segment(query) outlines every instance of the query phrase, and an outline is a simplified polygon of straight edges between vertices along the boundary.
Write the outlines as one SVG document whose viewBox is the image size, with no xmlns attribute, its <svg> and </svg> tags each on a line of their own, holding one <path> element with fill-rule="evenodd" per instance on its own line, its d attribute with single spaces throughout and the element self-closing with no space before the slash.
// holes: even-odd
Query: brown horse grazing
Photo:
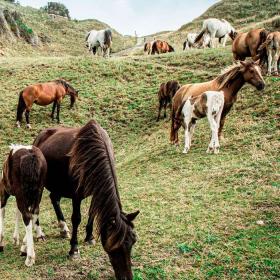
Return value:
<svg viewBox="0 0 280 280">
<path fill-rule="evenodd" d="M 29 116 L 33 103 L 43 106 L 49 105 L 49 104 L 53 103 L 52 114 L 51 112 L 51 117 L 54 121 L 54 113 L 57 106 L 57 115 L 56 117 L 58 124 L 60 121 L 59 115 L 60 111 L 60 106 L 61 102 L 65 95 L 70 95 L 71 103 L 69 108 L 72 108 L 78 96 L 78 91 L 76 90 L 69 84 L 63 80 L 56 80 L 51 82 L 36 84 L 28 86 L 24 90 L 20 92 L 18 104 L 17 109 L 17 127 L 19 127 L 22 120 L 22 115 L 25 110 L 26 123 L 28 128 L 32 128 L 29 122 Z"/>
<path fill-rule="evenodd" d="M 261 28 L 263 29 L 255 29 L 245 33 L 238 33 L 235 39 L 232 44 L 232 48 L 233 56 L 235 60 L 245 60 L 246 57 L 251 57 L 255 61 L 259 59 L 258 53 L 258 49 L 262 43 L 266 40 L 268 33 L 265 29 Z"/>
<path fill-rule="evenodd" d="M 155 40 L 152 45 L 152 49 L 151 54 L 155 55 L 153 54 L 157 53 L 158 54 L 172 52 L 176 51 L 174 49 L 174 48 L 165 41 L 157 40 Z"/>
<path fill-rule="evenodd" d="M 71 258 L 79 256 L 78 243 L 77 237 L 78 227 L 81 221 L 80 205 L 82 200 L 88 196 L 92 196 L 91 205 L 89 211 L 88 223 L 86 227 L 86 236 L 85 241 L 91 244 L 94 239 L 92 234 L 93 228 L 93 221 L 95 221 L 97 230 L 97 236 L 101 235 L 101 241 L 104 249 L 108 254 L 117 279 L 126 279 L 131 280 L 133 277 L 131 267 L 131 249 L 136 240 L 132 222 L 139 213 L 139 211 L 129 214 L 123 212 L 118 190 L 114 156 L 112 144 L 108 135 L 104 129 L 99 126 L 95 121 L 91 121 L 81 128 L 59 128 L 47 129 L 41 132 L 34 141 L 34 145 L 40 148 L 46 158 L 48 166 L 48 170 L 46 188 L 51 192 L 50 197 L 52 202 L 60 225 L 65 224 L 65 220 L 59 204 L 61 197 L 71 198 L 73 207 L 72 218 L 72 237 L 70 242 L 71 248 L 69 254 Z"/>
<path fill-rule="evenodd" d="M 180 86 L 179 82 L 174 80 L 170 81 L 166 82 L 168 83 L 162 83 L 158 92 L 158 98 L 159 102 L 158 113 L 157 121 L 159 121 L 160 117 L 160 112 L 161 114 L 162 107 L 164 107 L 164 119 L 166 116 L 166 109 L 168 104 L 170 104 L 170 108 L 171 110 L 172 100 L 172 99 L 176 92 L 179 90 Z"/>
<path fill-rule="evenodd" d="M 19 221 L 21 214 L 26 230 L 26 234 L 21 247 L 21 254 L 27 256 L 25 263 L 28 266 L 32 266 L 35 262 L 35 255 L 32 231 L 32 223 L 36 231 L 36 235 L 37 239 L 45 240 L 45 236 L 41 229 L 38 218 L 39 212 L 39 206 L 41 199 L 45 180 L 47 172 L 47 163 L 41 151 L 37 148 L 33 146 L 12 145 L 11 150 L 3 166 L 3 176 L 0 182 L 0 252 L 2 252 L 4 248 L 3 237 L 4 239 L 4 223 L 5 207 L 10 194 L 16 197 L 17 206 L 15 224 L 15 229 L 13 237 L 15 245 L 19 245 Z"/>
<path fill-rule="evenodd" d="M 265 85 L 258 62 L 249 61 L 243 62 L 242 61 L 236 64 L 235 64 L 228 68 L 220 75 L 216 78 L 210 81 L 202 83 L 188 84 L 181 87 L 177 92 L 173 98 L 172 113 L 172 119 L 170 139 L 173 144 L 179 144 L 178 135 L 178 131 L 182 124 L 182 118 L 176 118 L 177 112 L 183 102 L 189 97 L 193 97 L 201 95 L 205 91 L 224 91 L 224 105 L 221 117 L 219 131 L 219 139 L 224 125 L 226 115 L 228 114 L 237 99 L 237 93 L 243 86 L 246 82 L 254 86 L 259 90 L 264 89 Z"/>
</svg>

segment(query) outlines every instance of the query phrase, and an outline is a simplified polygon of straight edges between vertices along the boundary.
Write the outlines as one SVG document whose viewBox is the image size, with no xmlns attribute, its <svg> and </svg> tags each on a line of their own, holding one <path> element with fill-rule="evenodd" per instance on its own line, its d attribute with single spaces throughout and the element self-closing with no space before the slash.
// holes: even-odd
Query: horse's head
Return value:
<svg viewBox="0 0 280 280">
<path fill-rule="evenodd" d="M 259 60 L 258 62 L 248 61 L 245 62 L 241 61 L 240 64 L 241 66 L 240 71 L 243 76 L 244 80 L 250 84 L 257 88 L 257 90 L 263 90 L 265 86 L 265 82 L 261 73 L 261 69 L 259 64 Z"/>
<path fill-rule="evenodd" d="M 233 27 L 229 34 L 229 36 L 232 40 L 236 40 L 234 39 L 236 38 L 238 34 L 235 30 Z"/>
<path fill-rule="evenodd" d="M 173 47 L 172 46 L 168 44 L 169 48 L 168 52 L 174 52 L 175 51 Z"/>
<path fill-rule="evenodd" d="M 121 280 L 132 280 L 133 276 L 131 266 L 131 253 L 132 247 L 136 241 L 136 235 L 133 230 L 133 221 L 139 213 L 139 211 L 130 214 L 126 214 L 122 213 L 119 222 L 116 218 L 112 218 L 101 230 L 101 238 L 102 244 L 105 250 L 109 256 L 110 261 L 113 267 L 115 273 L 116 279 Z"/>
<path fill-rule="evenodd" d="M 73 108 L 74 105 L 78 96 L 79 91 L 74 89 L 74 88 L 70 86 L 69 88 L 68 86 L 67 93 L 68 94 L 70 95 L 70 108 Z"/>
</svg>

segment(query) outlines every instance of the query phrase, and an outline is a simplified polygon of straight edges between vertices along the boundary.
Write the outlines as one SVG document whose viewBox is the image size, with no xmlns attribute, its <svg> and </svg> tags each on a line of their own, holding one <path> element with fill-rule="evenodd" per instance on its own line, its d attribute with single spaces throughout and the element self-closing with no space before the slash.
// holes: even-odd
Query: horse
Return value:
<svg viewBox="0 0 280 280">
<path fill-rule="evenodd" d="M 259 61 L 256 62 L 252 61 L 241 61 L 225 69 L 219 76 L 214 79 L 207 82 L 201 83 L 187 84 L 181 87 L 177 92 L 173 98 L 172 103 L 172 118 L 170 138 L 172 144 L 178 145 L 179 142 L 178 137 L 178 131 L 182 124 L 182 118 L 176 118 L 176 113 L 178 109 L 181 105 L 188 97 L 193 96 L 193 97 L 201 95 L 204 91 L 224 91 L 224 106 L 223 111 L 221 117 L 220 125 L 218 134 L 219 138 L 221 137 L 223 126 L 224 128 L 225 119 L 227 115 L 230 111 L 233 105 L 237 99 L 237 94 L 244 84 L 248 83 L 255 87 L 258 90 L 263 90 L 265 86 L 265 83 L 260 70 Z"/>
<path fill-rule="evenodd" d="M 92 196 L 86 232 L 85 242 L 92 244 L 94 240 L 92 233 L 93 229 L 93 221 L 95 221 L 97 230 L 97 236 L 101 236 L 101 241 L 104 249 L 108 255 L 117 279 L 125 279 L 132 280 L 131 261 L 131 252 L 132 246 L 136 241 L 136 236 L 133 230 L 133 221 L 139 213 L 139 211 L 129 214 L 123 212 L 120 198 L 118 190 L 113 149 L 111 141 L 106 131 L 96 122 L 96 121 L 92 120 L 81 128 L 52 128 L 43 130 L 35 139 L 34 145 L 40 148 L 46 159 L 48 166 L 48 172 L 45 186 L 50 192 L 50 197 L 60 225 L 66 225 L 64 217 L 60 207 L 60 201 L 61 197 L 71 198 L 73 210 L 72 215 L 72 237 L 70 242 L 71 246 L 69 254 L 70 258 L 75 258 L 79 256 L 77 235 L 78 227 L 81 221 L 80 205 L 82 200 L 88 196 Z"/>
<path fill-rule="evenodd" d="M 211 140 L 207 150 L 207 154 L 212 152 L 215 154 L 219 153 L 219 146 L 218 130 L 219 128 L 221 115 L 223 110 L 224 102 L 224 95 L 223 91 L 207 91 L 202 94 L 198 96 L 194 97 L 190 97 L 183 101 L 179 109 L 176 113 L 176 118 L 180 118 L 182 115 L 183 121 L 183 125 L 185 132 L 185 145 L 183 153 L 187 153 L 190 149 L 191 143 L 192 138 L 197 120 L 203 118 L 204 118 L 206 115 L 212 132 Z"/>
<path fill-rule="evenodd" d="M 196 45 L 194 42 L 195 40 L 198 35 L 198 33 L 189 33 L 188 32 L 186 41 L 184 41 L 183 46 L 183 50 L 189 49 L 192 48 L 203 48 L 210 47 L 210 38 L 209 34 L 205 33 L 202 37 L 198 42 Z"/>
<path fill-rule="evenodd" d="M 153 56 L 156 52 L 158 54 L 172 52 L 176 51 L 174 49 L 174 48 L 165 41 L 157 40 L 155 40 L 152 45 L 152 49 L 151 53 Z"/>
<path fill-rule="evenodd" d="M 152 46 L 154 41 L 149 41 L 151 42 L 146 42 L 144 45 L 144 54 L 148 53 L 146 54 L 150 55 L 152 51 Z"/>
<path fill-rule="evenodd" d="M 206 32 L 210 35 L 210 47 L 213 48 L 214 46 L 214 38 L 219 38 L 219 40 L 220 44 L 223 38 L 223 40 L 222 44 L 224 48 L 226 43 L 228 35 L 233 41 L 237 33 L 235 30 L 231 25 L 229 22 L 224 19 L 220 20 L 215 18 L 211 18 L 204 20 L 202 29 L 201 30 L 199 34 L 196 38 L 194 42 L 194 43 L 198 43 L 199 41 Z"/>
<path fill-rule="evenodd" d="M 70 95 L 71 105 L 70 103 L 70 108 L 73 107 L 78 96 L 78 91 L 73 88 L 70 84 L 63 80 L 59 79 L 51 82 L 34 84 L 27 87 L 19 93 L 19 98 L 17 108 L 17 113 L 16 122 L 18 129 L 22 120 L 23 111 L 25 114 L 26 122 L 28 128 L 31 128 L 29 117 L 30 113 L 33 103 L 38 105 L 45 106 L 53 103 L 51 117 L 53 121 L 54 119 L 55 108 L 57 112 L 56 118 L 58 123 L 60 122 L 60 110 L 61 102 L 65 95 Z"/>
<path fill-rule="evenodd" d="M 277 75 L 278 75 L 280 51 L 280 31 L 276 31 L 274 32 L 269 33 L 266 39 L 259 48 L 258 51 L 261 60 L 266 61 L 267 61 L 268 73 L 269 76 L 273 72 Z"/>
<path fill-rule="evenodd" d="M 164 107 L 164 119 L 166 116 L 166 109 L 168 104 L 170 104 L 170 110 L 171 108 L 172 98 L 180 87 L 180 85 L 178 81 L 172 80 L 173 81 L 169 81 L 166 83 L 162 83 L 158 92 L 158 98 L 159 102 L 158 113 L 157 121 L 159 121 L 162 108 Z"/>
<path fill-rule="evenodd" d="M 3 252 L 4 248 L 4 222 L 5 208 L 8 198 L 12 195 L 16 197 L 17 209 L 16 208 L 15 230 L 13 236 L 14 244 L 19 246 L 19 220 L 21 215 L 25 226 L 26 234 L 23 240 L 23 244 L 20 249 L 21 255 L 26 256 L 25 265 L 29 267 L 35 263 L 35 255 L 32 230 L 32 223 L 35 229 L 37 240 L 41 239 L 45 240 L 45 235 L 42 230 L 39 223 L 39 207 L 43 191 L 43 188 L 47 172 L 47 163 L 41 151 L 37 148 L 33 146 L 12 145 L 10 152 L 4 163 L 3 167 L 2 178 L 0 182 L 0 252 Z"/>
<path fill-rule="evenodd" d="M 112 44 L 112 31 L 109 29 L 105 29 L 103 30 L 98 30 L 100 31 L 95 30 L 91 30 L 91 31 L 87 33 L 85 41 L 86 41 L 86 45 L 91 52 L 95 55 L 99 47 L 101 48 L 102 54 L 105 58 L 106 56 L 109 57 L 110 55 L 110 51 Z"/>
<path fill-rule="evenodd" d="M 259 59 L 258 53 L 258 49 L 262 43 L 264 43 L 267 37 L 268 33 L 264 28 L 260 28 L 258 29 L 254 29 L 248 32 L 242 33 L 238 33 L 232 44 L 232 50 L 233 56 L 235 60 L 242 60 L 242 61 L 246 59 L 246 57 L 251 57 L 255 61 Z"/>
</svg>

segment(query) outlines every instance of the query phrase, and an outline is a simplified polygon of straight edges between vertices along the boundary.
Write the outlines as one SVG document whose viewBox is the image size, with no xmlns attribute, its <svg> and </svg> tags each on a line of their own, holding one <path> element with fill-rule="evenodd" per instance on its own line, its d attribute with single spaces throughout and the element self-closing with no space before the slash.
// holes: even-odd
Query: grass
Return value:
<svg viewBox="0 0 280 280">
<path fill-rule="evenodd" d="M 65 78 L 80 91 L 80 99 L 75 110 L 68 111 L 69 100 L 64 99 L 61 111 L 61 119 L 64 126 L 81 126 L 92 118 L 98 120 L 111 136 L 115 150 L 120 193 L 124 209 L 128 212 L 139 209 L 141 213 L 135 222 L 138 240 L 133 251 L 134 279 L 278 279 L 280 275 L 279 266 L 279 176 L 279 131 L 276 126 L 279 115 L 279 78 L 266 77 L 266 91 L 258 92 L 248 84 L 239 92 L 238 100 L 225 123 L 225 139 L 221 144 L 221 153 L 215 156 L 206 154 L 209 137 L 209 128 L 206 120 L 199 122 L 194 138 L 194 144 L 188 156 L 182 154 L 182 146 L 177 150 L 169 144 L 169 123 L 166 119 L 156 123 L 157 99 L 156 92 L 162 82 L 177 78 L 181 83 L 205 81 L 216 76 L 222 68 L 231 63 L 230 48 L 215 50 L 195 50 L 185 53 L 178 53 L 149 57 L 142 56 L 121 58 L 115 57 L 107 60 L 86 56 L 3 58 L 0 62 L 1 102 L 0 121 L 0 162 L 4 160 L 10 143 L 31 143 L 41 129 L 55 125 L 48 116 L 52 107 L 34 106 L 31 113 L 32 130 L 15 128 L 15 112 L 19 91 L 28 84 L 47 81 L 58 78 Z M 113 273 L 108 259 L 99 242 L 95 247 L 84 246 L 83 241 L 89 200 L 84 201 L 82 209 L 82 222 L 79 235 L 81 259 L 74 262 L 68 260 L 69 241 L 59 239 L 55 215 L 45 190 L 41 206 L 41 222 L 47 236 L 46 243 L 36 242 L 36 265 L 30 269 L 24 267 L 24 261 L 19 255 L 19 249 L 12 246 L 14 199 L 9 200 L 6 215 L 5 253 L 0 255 L 0 275 L 4 279 L 112 279 Z M 71 215 L 71 202 L 65 198 L 61 204 L 69 223 Z M 260 220 L 264 221 L 264 226 L 256 223 Z"/>
</svg>

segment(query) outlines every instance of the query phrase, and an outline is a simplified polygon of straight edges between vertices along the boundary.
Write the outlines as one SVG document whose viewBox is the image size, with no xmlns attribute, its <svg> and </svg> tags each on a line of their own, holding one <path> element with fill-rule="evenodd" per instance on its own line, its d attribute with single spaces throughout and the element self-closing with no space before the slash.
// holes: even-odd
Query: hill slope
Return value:
<svg viewBox="0 0 280 280">
<path fill-rule="evenodd" d="M 37 53 L 41 53 L 45 55 L 79 55 L 88 53 L 85 47 L 85 36 L 88 31 L 92 29 L 100 30 L 109 27 L 107 24 L 94 19 L 78 21 L 79 20 L 66 20 L 52 19 L 46 12 L 29 7 L 24 7 L 17 5 L 10 4 L 1 0 L 0 3 L 0 8 L 19 12 L 22 16 L 22 18 L 28 27 L 32 29 L 36 34 L 46 36 L 50 41 L 50 43 L 42 44 L 38 47 L 34 47 L 20 40 L 13 41 L 3 38 L 1 41 L 1 47 L 4 51 L 6 55 L 36 55 Z M 123 36 L 113 29 L 113 41 L 114 39 L 113 51 L 116 52 L 134 45 L 136 40 L 132 37 Z"/>
</svg>

